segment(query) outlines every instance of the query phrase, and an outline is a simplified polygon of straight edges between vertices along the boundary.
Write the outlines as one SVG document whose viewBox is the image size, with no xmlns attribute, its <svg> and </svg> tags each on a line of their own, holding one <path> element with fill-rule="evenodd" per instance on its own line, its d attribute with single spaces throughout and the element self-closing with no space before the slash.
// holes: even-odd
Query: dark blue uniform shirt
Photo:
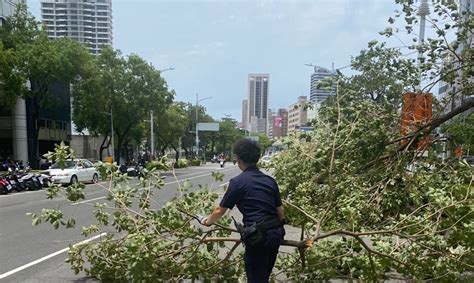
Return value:
<svg viewBox="0 0 474 283">
<path fill-rule="evenodd" d="M 221 201 L 220 206 L 231 209 L 236 205 L 241 213 L 243 214 L 243 222 L 245 225 L 249 225 L 254 222 L 260 222 L 272 217 L 277 217 L 277 213 L 276 208 L 282 205 L 278 186 L 275 180 L 271 177 L 263 173 L 257 168 L 257 167 L 253 166 L 249 167 L 236 177 L 231 179 L 226 193 Z"/>
</svg>

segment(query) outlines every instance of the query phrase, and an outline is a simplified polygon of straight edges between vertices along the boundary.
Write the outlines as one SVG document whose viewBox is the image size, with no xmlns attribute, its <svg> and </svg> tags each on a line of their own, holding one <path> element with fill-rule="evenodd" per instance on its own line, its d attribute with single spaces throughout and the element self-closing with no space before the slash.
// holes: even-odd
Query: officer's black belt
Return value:
<svg viewBox="0 0 474 283">
<path fill-rule="evenodd" d="M 273 228 L 284 225 L 287 222 L 283 219 L 284 220 L 281 220 L 277 218 L 272 218 L 274 219 L 269 220 L 259 223 L 256 224 L 257 229 L 258 229 L 261 231 L 266 231 Z"/>
</svg>

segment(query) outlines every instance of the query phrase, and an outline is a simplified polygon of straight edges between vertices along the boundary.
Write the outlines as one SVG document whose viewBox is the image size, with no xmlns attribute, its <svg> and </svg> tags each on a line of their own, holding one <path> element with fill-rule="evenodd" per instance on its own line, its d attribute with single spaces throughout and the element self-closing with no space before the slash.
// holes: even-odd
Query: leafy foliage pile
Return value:
<svg viewBox="0 0 474 283">
<path fill-rule="evenodd" d="M 396 152 L 397 145 L 386 145 L 399 135 L 396 115 L 370 100 L 354 100 L 348 95 L 341 95 L 339 106 L 329 105 L 322 109 L 320 119 L 315 126 L 315 131 L 300 138 L 287 140 L 288 150 L 280 154 L 273 162 L 274 172 L 287 205 L 286 213 L 293 224 L 303 229 L 305 237 L 317 242 L 307 250 L 304 267 L 293 264 L 301 259 L 298 253 L 280 258 L 279 267 L 286 272 L 287 276 L 298 281 L 347 277 L 371 280 L 385 278 L 392 274 L 402 275 L 407 278 L 455 280 L 460 273 L 473 270 L 474 213 L 472 206 L 472 192 L 473 168 L 466 163 L 455 159 L 444 162 L 435 158 L 428 160 L 419 156 L 420 152 Z"/>
<path fill-rule="evenodd" d="M 158 278 L 162 280 L 197 279 L 203 280 L 212 279 L 222 280 L 230 278 L 238 278 L 242 273 L 241 254 L 234 255 L 233 252 L 240 243 L 238 239 L 230 250 L 228 257 L 221 258 L 220 253 L 227 248 L 220 239 L 230 236 L 234 230 L 228 227 L 232 221 L 226 216 L 218 226 L 204 230 L 195 220 L 195 215 L 209 213 L 218 196 L 207 187 L 199 187 L 199 190 L 193 189 L 189 181 L 185 182 L 174 199 L 162 206 L 154 198 L 154 194 L 164 186 L 164 179 L 155 168 L 146 171 L 138 187 L 129 185 L 130 178 L 120 173 L 116 164 L 100 163 L 96 165 L 101 175 L 110 180 L 111 185 L 103 189 L 107 191 L 106 203 L 95 203 L 93 215 L 96 223 L 82 228 L 82 234 L 87 237 L 100 232 L 102 236 L 99 242 L 71 246 L 67 261 L 76 273 L 83 271 L 87 274 L 104 281 L 155 282 Z M 60 227 L 75 228 L 76 222 L 73 218 L 69 218 L 59 209 L 43 209 L 40 215 L 31 214 L 34 226 L 44 222 L 50 223 L 56 230 Z M 48 187 L 48 198 L 62 197 L 74 203 L 85 199 L 86 193 L 84 184 L 75 184 L 66 188 L 56 185 Z M 47 156 L 60 162 L 72 157 L 68 146 L 62 144 Z M 215 180 L 222 180 L 223 174 L 213 173 Z"/>
</svg>

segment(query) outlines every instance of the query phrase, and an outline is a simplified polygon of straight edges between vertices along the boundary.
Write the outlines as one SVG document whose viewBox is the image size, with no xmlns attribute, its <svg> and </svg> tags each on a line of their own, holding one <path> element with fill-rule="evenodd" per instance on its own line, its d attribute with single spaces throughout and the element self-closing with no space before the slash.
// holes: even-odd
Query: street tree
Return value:
<svg viewBox="0 0 474 283">
<path fill-rule="evenodd" d="M 188 123 L 185 133 L 182 139 L 183 150 L 185 151 L 185 155 L 189 160 L 194 153 L 193 149 L 195 148 L 196 143 L 195 139 L 196 121 L 196 110 L 197 114 L 198 122 L 203 123 L 210 122 L 214 122 L 214 119 L 206 112 L 206 108 L 201 105 L 197 106 L 193 104 L 189 103 L 186 106 L 186 115 Z M 206 148 L 209 143 L 210 143 L 211 137 L 210 133 L 200 132 L 199 134 L 200 144 L 200 148 Z"/>
<path fill-rule="evenodd" d="M 173 149 L 175 152 L 175 159 L 177 163 L 179 156 L 180 139 L 186 135 L 186 131 L 189 123 L 186 107 L 187 107 L 186 103 L 180 102 L 174 102 L 165 112 L 158 116 L 158 118 L 154 124 L 155 125 L 155 132 L 159 143 L 163 152 L 167 149 Z"/>
<path fill-rule="evenodd" d="M 378 103 L 384 103 L 392 106 L 397 110 L 402 104 L 401 94 L 409 90 L 415 90 L 419 82 L 419 74 L 413 60 L 409 58 L 403 57 L 401 51 L 395 48 L 387 48 L 385 42 L 378 42 L 374 40 L 368 43 L 368 48 L 361 51 L 359 55 L 355 57 L 351 60 L 351 68 L 357 73 L 344 81 L 348 84 L 346 88 L 350 87 L 356 96 L 366 97 Z"/>
<path fill-rule="evenodd" d="M 19 65 L 19 59 L 17 54 L 13 50 L 9 49 L 4 49 L 4 45 L 0 41 L 0 108 L 4 108 L 11 109 L 15 104 L 17 99 L 21 93 L 27 93 L 26 82 L 26 74 L 21 70 L 16 67 Z"/>
<path fill-rule="evenodd" d="M 470 113 L 469 115 L 461 115 L 456 117 L 451 121 L 442 127 L 443 132 L 448 135 L 456 145 L 460 146 L 463 150 L 465 154 L 473 155 L 474 151 L 474 114 Z"/>
<path fill-rule="evenodd" d="M 219 131 L 215 133 L 213 141 L 214 147 L 215 145 L 215 150 L 214 154 L 225 153 L 226 156 L 231 157 L 232 147 L 234 141 L 243 136 L 243 135 L 237 127 L 238 123 L 235 119 L 229 118 L 223 118 L 221 122 L 219 123 L 220 127 L 219 126 Z"/>
<path fill-rule="evenodd" d="M 103 48 L 97 59 L 94 73 L 78 82 L 74 85 L 73 98 L 73 119 L 79 130 L 86 129 L 94 133 L 104 136 L 100 154 L 102 158 L 102 150 L 106 148 L 106 140 L 110 142 L 111 128 L 110 117 L 113 116 L 113 130 L 116 140 L 114 151 L 120 153 L 130 134 L 135 127 L 139 127 L 145 119 L 149 117 L 152 110 L 156 113 L 157 119 L 171 103 L 175 93 L 169 90 L 159 71 L 137 55 L 123 56 L 120 51 L 109 48 Z M 117 161 L 120 162 L 120 154 L 116 154 Z"/>
</svg>

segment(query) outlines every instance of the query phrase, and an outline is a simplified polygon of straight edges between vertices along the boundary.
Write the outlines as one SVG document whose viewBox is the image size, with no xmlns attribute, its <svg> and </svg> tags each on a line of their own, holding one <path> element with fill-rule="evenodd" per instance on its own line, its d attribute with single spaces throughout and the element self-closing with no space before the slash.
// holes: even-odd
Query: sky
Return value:
<svg viewBox="0 0 474 283">
<path fill-rule="evenodd" d="M 240 121 L 242 100 L 247 97 L 247 82 L 249 73 L 270 73 L 269 107 L 273 109 L 285 108 L 296 102 L 298 96 L 305 95 L 309 98 L 310 78 L 313 69 L 304 65 L 310 63 L 328 68 L 334 63 L 335 69 L 349 65 L 351 56 L 356 56 L 373 39 L 384 40 L 378 33 L 388 26 L 387 20 L 397 8 L 394 0 L 291 0 L 284 1 L 254 0 L 215 1 L 193 0 L 184 1 L 140 0 L 113 0 L 113 47 L 127 54 L 135 53 L 152 63 L 159 71 L 172 67 L 176 69 L 162 73 L 170 88 L 176 91 L 176 100 L 196 103 L 196 93 L 200 99 L 211 97 L 200 102 L 216 120 L 228 116 Z M 40 20 L 40 0 L 27 0 L 30 12 Z M 396 46 L 398 42 L 393 42 L 388 46 Z"/>
</svg>

